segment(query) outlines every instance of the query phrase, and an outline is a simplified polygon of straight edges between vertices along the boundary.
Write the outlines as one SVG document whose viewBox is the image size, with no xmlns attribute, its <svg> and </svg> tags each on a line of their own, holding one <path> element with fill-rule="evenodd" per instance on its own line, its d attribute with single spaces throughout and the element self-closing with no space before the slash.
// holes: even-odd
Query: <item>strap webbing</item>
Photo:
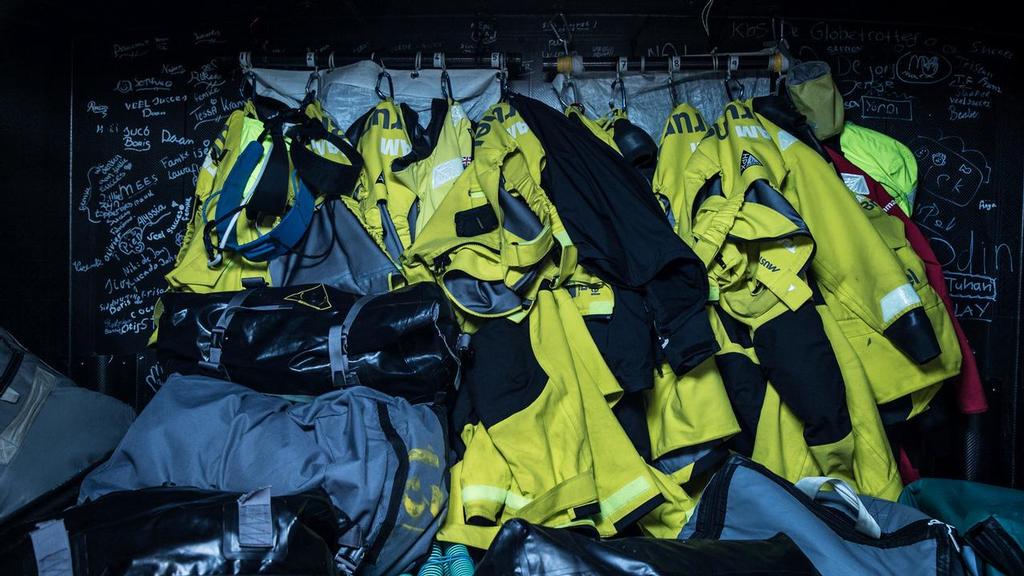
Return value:
<svg viewBox="0 0 1024 576">
<path fill-rule="evenodd" d="M 345 195 L 351 195 L 364 163 L 363 158 L 347 140 L 330 132 L 319 121 L 309 121 L 294 129 L 294 139 L 290 151 L 293 166 L 301 179 L 318 195 L 333 197 Z M 339 149 L 349 160 L 352 165 L 345 165 L 325 158 L 307 148 L 307 144 L 316 140 L 326 141 Z"/>
<path fill-rule="evenodd" d="M 328 349 L 333 385 L 341 387 L 359 386 L 358 376 L 353 372 L 349 372 L 349 367 L 347 343 L 350 330 L 357 316 L 363 307 L 376 297 L 375 295 L 365 295 L 357 300 L 349 310 L 342 324 L 330 327 L 328 337 Z M 338 377 L 339 373 L 341 377 L 340 384 Z"/>
<path fill-rule="evenodd" d="M 71 551 L 68 537 L 63 520 L 58 519 L 44 522 L 38 525 L 35 530 L 30 533 L 31 540 L 35 557 L 38 576 L 73 576 L 73 569 Z"/>
<path fill-rule="evenodd" d="M 287 209 L 288 185 L 290 168 L 288 151 L 280 121 L 274 121 L 267 126 L 270 133 L 272 144 L 269 158 L 246 206 L 246 216 L 254 222 L 266 217 L 275 217 L 283 215 Z"/>
<path fill-rule="evenodd" d="M 272 548 L 274 544 L 273 523 L 271 508 L 270 487 L 265 487 L 243 495 L 238 500 L 238 535 L 239 545 L 243 547 Z"/>
</svg>

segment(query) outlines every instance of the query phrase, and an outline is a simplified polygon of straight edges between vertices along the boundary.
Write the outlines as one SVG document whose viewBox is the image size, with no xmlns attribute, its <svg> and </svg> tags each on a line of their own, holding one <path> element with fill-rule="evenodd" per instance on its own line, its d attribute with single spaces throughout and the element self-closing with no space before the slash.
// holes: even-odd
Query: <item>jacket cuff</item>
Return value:
<svg viewBox="0 0 1024 576">
<path fill-rule="evenodd" d="M 676 375 L 682 376 L 699 365 L 719 351 L 719 346 L 712 331 L 709 319 L 705 309 L 702 309 L 685 320 L 668 338 L 662 338 L 660 343 L 666 360 Z"/>
<path fill-rule="evenodd" d="M 883 331 L 883 335 L 905 354 L 918 364 L 924 364 L 940 355 L 941 350 L 932 326 L 923 308 L 919 307 L 910 310 L 898 318 L 887 328 Z"/>
</svg>

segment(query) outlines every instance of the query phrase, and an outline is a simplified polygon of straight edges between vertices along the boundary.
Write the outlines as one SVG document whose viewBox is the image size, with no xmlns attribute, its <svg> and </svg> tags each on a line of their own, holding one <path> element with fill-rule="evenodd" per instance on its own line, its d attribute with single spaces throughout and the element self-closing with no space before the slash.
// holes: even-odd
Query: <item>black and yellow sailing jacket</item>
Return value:
<svg viewBox="0 0 1024 576">
<path fill-rule="evenodd" d="M 648 535 L 671 538 L 679 531 L 696 504 L 694 498 L 680 487 L 677 479 L 642 461 L 611 410 L 623 393 L 590 336 L 577 306 L 565 289 L 542 290 L 528 318 L 520 324 L 502 318 L 485 324 L 474 336 L 475 361 L 468 367 L 463 381 L 480 422 L 464 426 L 461 437 L 466 446 L 463 459 L 452 468 L 449 510 L 438 538 L 486 549 L 503 522 L 516 517 L 547 526 L 588 528 L 608 537 L 637 522 Z"/>
<path fill-rule="evenodd" d="M 657 353 L 652 350 L 654 341 L 641 292 L 610 285 L 579 266 L 566 285 L 603 357 L 625 392 L 613 407 L 615 415 L 641 455 L 659 469 L 683 484 L 704 467 L 712 465 L 721 457 L 722 442 L 738 431 L 721 378 L 711 357 L 686 374 L 678 375 L 666 363 L 656 364 Z M 620 151 L 614 127 L 626 117 L 620 109 L 596 121 L 588 118 L 577 107 L 569 107 L 565 114 L 584 126 L 613 150 Z"/>
<path fill-rule="evenodd" d="M 894 468 L 874 405 L 865 413 L 851 415 L 850 396 L 869 390 L 858 360 L 846 340 L 832 328 L 833 317 L 814 298 L 818 285 L 841 294 L 875 323 L 892 325 L 921 306 L 919 301 L 907 302 L 898 299 L 910 290 L 898 261 L 849 197 L 846 204 L 825 202 L 829 187 L 836 179 L 833 174 L 794 169 L 782 155 L 785 150 L 799 143 L 790 135 L 771 135 L 746 102 L 732 102 L 686 161 L 679 229 L 708 267 L 713 293 L 717 287 L 717 313 L 736 321 L 749 336 L 749 356 L 803 426 L 803 437 L 820 472 L 845 478 L 869 493 L 884 493 Z M 852 228 L 870 236 L 856 249 L 845 241 Z M 736 337 L 726 341 L 718 330 L 720 345 L 736 342 Z M 730 371 L 723 368 L 723 378 L 730 387 Z M 659 158 L 659 169 L 672 161 Z M 666 196 L 679 196 L 678 188 Z M 863 465 L 866 457 L 873 465 Z"/>
<path fill-rule="evenodd" d="M 919 299 L 926 319 L 917 318 L 914 322 L 927 322 L 927 326 L 915 330 L 926 333 L 929 327 L 934 333 L 937 348 L 922 352 L 915 345 L 908 354 L 874 325 L 860 316 L 833 291 L 823 286 L 824 299 L 865 368 L 876 402 L 882 406 L 883 418 L 887 423 L 908 419 L 925 410 L 943 382 L 959 373 L 962 356 L 953 323 L 941 299 L 929 283 L 924 263 L 908 243 L 902 220 L 886 212 L 868 197 L 867 185 L 855 175 L 842 177 L 843 186 L 837 186 L 834 180 L 827 188 L 834 193 L 851 193 L 874 230 L 896 257 L 907 281 Z M 800 146 L 789 146 L 783 153 L 788 162 L 805 170 L 822 171 L 826 168 L 835 173 L 810 130 L 806 129 L 798 112 L 780 97 L 759 97 L 752 101 L 753 110 L 761 117 L 770 133 L 783 135 L 785 141 L 793 135 L 800 139 Z M 847 236 L 846 241 L 855 245 L 859 243 L 857 236 Z M 917 339 L 927 340 L 927 334 Z"/>
</svg>

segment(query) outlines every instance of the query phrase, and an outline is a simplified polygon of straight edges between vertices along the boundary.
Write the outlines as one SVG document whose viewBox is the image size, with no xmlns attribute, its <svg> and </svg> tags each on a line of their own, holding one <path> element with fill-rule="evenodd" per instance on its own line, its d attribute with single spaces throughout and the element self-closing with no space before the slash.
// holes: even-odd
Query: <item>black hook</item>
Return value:
<svg viewBox="0 0 1024 576">
<path fill-rule="evenodd" d="M 394 89 L 392 77 L 383 66 L 380 72 L 379 72 L 376 84 L 376 92 L 381 100 L 394 100 Z M 384 94 L 381 87 L 382 80 L 386 78 L 387 79 L 388 85 L 388 95 Z"/>
<path fill-rule="evenodd" d="M 442 94 L 445 99 L 455 100 L 455 98 L 450 77 L 446 68 L 441 71 L 441 88 Z"/>
</svg>

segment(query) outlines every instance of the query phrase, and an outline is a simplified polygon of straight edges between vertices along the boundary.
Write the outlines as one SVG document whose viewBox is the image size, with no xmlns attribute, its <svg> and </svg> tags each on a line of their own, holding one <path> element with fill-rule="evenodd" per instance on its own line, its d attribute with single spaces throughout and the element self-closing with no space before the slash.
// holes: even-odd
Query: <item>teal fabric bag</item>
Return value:
<svg viewBox="0 0 1024 576">
<path fill-rule="evenodd" d="M 926 514 L 956 527 L 983 562 L 982 574 L 989 576 L 1016 574 L 1024 574 L 1024 491 L 967 481 L 925 478 L 908 485 L 901 494 L 898 502 L 917 508 Z"/>
</svg>

